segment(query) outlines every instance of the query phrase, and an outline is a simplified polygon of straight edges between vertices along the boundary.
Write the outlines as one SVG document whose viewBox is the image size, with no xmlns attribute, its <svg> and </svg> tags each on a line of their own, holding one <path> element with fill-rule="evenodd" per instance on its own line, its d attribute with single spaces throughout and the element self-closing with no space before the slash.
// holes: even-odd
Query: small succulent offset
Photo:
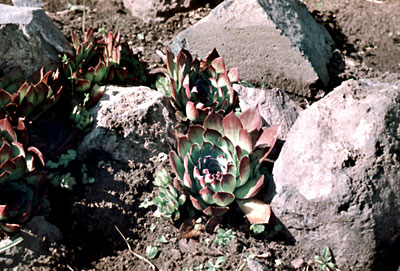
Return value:
<svg viewBox="0 0 400 271">
<path fill-rule="evenodd" d="M 271 213 L 270 206 L 261 200 L 254 198 L 263 186 L 265 177 L 262 173 L 262 163 L 270 153 L 275 144 L 280 125 L 276 125 L 262 128 L 263 122 L 257 107 L 252 107 L 245 111 L 238 117 L 232 112 L 224 117 L 217 113 L 211 112 L 206 118 L 203 125 L 194 125 L 189 128 L 187 136 L 183 136 L 178 139 L 177 152 L 171 151 L 169 155 L 171 165 L 173 170 L 177 175 L 177 179 L 174 183 L 180 191 L 184 190 L 188 195 L 194 207 L 210 216 L 220 216 L 227 212 L 230 204 L 235 201 L 252 224 L 265 224 L 269 222 Z"/>
<path fill-rule="evenodd" d="M 156 214 L 162 218 L 166 220 L 170 219 L 177 220 L 181 217 L 180 216 L 179 207 L 185 203 L 186 197 L 184 194 L 179 195 L 177 190 L 172 184 L 171 179 L 168 173 L 164 168 L 156 173 L 156 177 L 153 183 L 155 186 L 159 187 L 159 192 L 157 196 L 153 201 L 157 208 Z"/>
<path fill-rule="evenodd" d="M 236 94 L 232 87 L 232 83 L 239 81 L 237 68 L 227 70 L 223 59 L 215 49 L 207 56 L 205 60 L 194 59 L 188 51 L 184 49 L 180 51 L 176 58 L 170 50 L 166 48 L 166 61 L 167 69 L 163 70 L 165 76 L 161 76 L 156 83 L 157 90 L 162 93 L 171 98 L 171 102 L 178 112 L 182 113 L 186 116 L 179 116 L 183 119 L 187 118 L 194 122 L 202 122 L 211 110 L 224 115 L 230 112 L 236 104 L 237 98 Z"/>
<path fill-rule="evenodd" d="M 6 117 L 0 120 L 0 137 L 2 142 L 0 149 L 0 229 L 9 232 L 14 232 L 19 230 L 21 224 L 25 222 L 40 209 L 44 196 L 43 184 L 45 180 L 45 172 L 35 170 L 35 165 L 44 165 L 43 157 L 40 151 L 34 147 L 25 148 L 18 140 L 17 134 L 21 136 L 23 142 L 27 138 L 25 126 L 22 119 L 18 119 L 18 125 L 15 130 Z"/>
<path fill-rule="evenodd" d="M 94 119 L 93 115 L 89 114 L 91 113 L 81 105 L 76 105 L 73 110 L 71 114 L 70 118 L 72 121 L 74 127 L 79 130 L 85 133 L 89 132 Z"/>
<path fill-rule="evenodd" d="M 234 238 L 234 232 L 230 229 L 226 231 L 223 229 L 219 229 L 217 233 L 216 238 L 213 243 L 217 246 L 225 246 L 229 244 Z"/>
</svg>

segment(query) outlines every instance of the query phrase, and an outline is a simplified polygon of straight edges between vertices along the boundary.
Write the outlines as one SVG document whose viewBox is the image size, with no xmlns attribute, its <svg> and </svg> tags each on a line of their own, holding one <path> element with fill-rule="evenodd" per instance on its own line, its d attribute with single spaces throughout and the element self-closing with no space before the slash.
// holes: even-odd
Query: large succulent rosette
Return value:
<svg viewBox="0 0 400 271">
<path fill-rule="evenodd" d="M 261 172 L 262 163 L 270 153 L 275 144 L 280 125 L 276 125 L 262 128 L 263 122 L 256 106 L 245 111 L 238 117 L 232 112 L 225 116 L 212 112 L 206 117 L 203 126 L 195 125 L 190 127 L 187 136 L 178 138 L 177 152 L 171 151 L 169 156 L 171 165 L 177 176 L 176 185 L 185 190 L 195 208 L 202 211 L 207 215 L 214 216 L 219 216 L 224 214 L 232 203 L 236 201 L 251 223 L 256 224 L 268 223 L 270 216 L 270 207 L 264 202 L 255 198 L 265 182 L 265 177 Z"/>
<path fill-rule="evenodd" d="M 166 48 L 166 59 L 167 69 L 163 70 L 164 76 L 160 77 L 156 84 L 157 90 L 171 98 L 172 105 L 180 112 L 181 112 L 190 120 L 196 122 L 202 122 L 211 110 L 218 113 L 225 114 L 232 110 L 237 100 L 236 94 L 231 84 L 239 80 L 237 68 L 227 70 L 224 60 L 215 49 L 207 56 L 205 60 L 194 59 L 187 50 L 182 49 L 175 58 L 171 51 Z"/>
</svg>

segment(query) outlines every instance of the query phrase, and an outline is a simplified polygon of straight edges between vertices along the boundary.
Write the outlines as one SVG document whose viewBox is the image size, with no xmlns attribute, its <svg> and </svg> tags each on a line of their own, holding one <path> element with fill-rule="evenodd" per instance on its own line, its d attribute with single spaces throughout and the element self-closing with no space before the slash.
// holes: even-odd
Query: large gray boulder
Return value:
<svg viewBox="0 0 400 271">
<path fill-rule="evenodd" d="M 304 110 L 295 103 L 285 92 L 279 89 L 265 89 L 251 88 L 236 84 L 232 85 L 239 97 L 239 105 L 242 112 L 251 107 L 257 105 L 263 119 L 270 125 L 281 124 L 280 131 L 278 136 L 280 140 L 285 140 L 291 128 L 299 115 Z"/>
<path fill-rule="evenodd" d="M 398 259 L 398 250 L 400 242 L 400 88 L 400 81 L 393 85 L 367 80 L 345 82 L 324 98 L 301 113 L 289 134 L 278 159 L 275 163 L 273 173 L 276 194 L 271 203 L 274 212 L 290 232 L 300 250 L 308 257 L 318 254 L 327 245 L 331 248 L 340 269 L 357 271 L 380 270 L 394 270 L 395 263 Z"/>
<path fill-rule="evenodd" d="M 59 65 L 60 61 L 59 55 L 63 52 L 71 52 L 71 46 L 58 28 L 45 13 L 43 10 L 35 7 L 19 7 L 1 4 L 0 5 L 0 72 L 6 73 L 16 66 L 20 66 L 27 76 L 43 66 L 47 69 L 54 69 Z"/>
<path fill-rule="evenodd" d="M 152 90 L 147 87 L 129 87 L 105 86 L 105 91 L 102 97 L 98 103 L 90 112 L 95 116 L 95 127 L 85 137 L 78 149 L 79 156 L 83 159 L 92 157 L 96 154 L 112 160 L 127 163 L 130 161 L 138 163 L 147 163 L 151 157 L 157 156 L 159 152 L 169 153 L 170 148 L 168 140 L 168 132 L 175 130 L 176 122 L 170 116 L 169 104 L 165 96 L 154 90 Z"/>
<path fill-rule="evenodd" d="M 169 17 L 171 17 L 174 13 L 194 9 L 206 4 L 207 3 L 216 4 L 221 2 L 223 0 L 123 0 L 123 3 L 126 9 L 134 16 L 140 18 L 145 22 L 156 21 L 160 21 L 164 20 Z"/>
<path fill-rule="evenodd" d="M 297 0 L 225 0 L 207 16 L 188 29 L 180 33 L 171 44 L 171 49 L 176 54 L 182 46 L 203 59 L 215 46 L 229 67 L 239 67 L 241 79 L 251 82 L 265 83 L 305 96 L 313 96 L 310 87 L 321 82 L 327 86 L 330 79 L 327 69 L 331 56 L 331 48 L 334 43 L 328 32 L 314 20 L 303 3 Z"/>
</svg>

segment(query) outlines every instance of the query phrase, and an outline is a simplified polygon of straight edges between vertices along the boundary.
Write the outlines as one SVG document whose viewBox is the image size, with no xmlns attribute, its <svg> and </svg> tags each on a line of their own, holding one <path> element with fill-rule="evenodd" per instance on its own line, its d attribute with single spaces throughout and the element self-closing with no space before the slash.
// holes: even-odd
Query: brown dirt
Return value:
<svg viewBox="0 0 400 271">
<path fill-rule="evenodd" d="M 81 185 L 75 188 L 74 193 L 57 193 L 49 196 L 52 203 L 52 212 L 48 219 L 62 230 L 64 237 L 63 243 L 57 254 L 31 270 L 102 270 L 106 271 L 135 270 L 152 270 L 147 263 L 133 254 L 136 253 L 144 256 L 147 245 L 157 245 L 159 252 L 157 257 L 151 260 L 159 270 L 201 270 L 195 268 L 210 261 L 214 263 L 219 256 L 224 256 L 225 260 L 220 270 L 249 270 L 244 263 L 245 257 L 251 254 L 256 256 L 256 260 L 275 270 L 295 270 L 291 264 L 292 260 L 300 258 L 304 261 L 303 267 L 311 258 L 296 254 L 296 249 L 284 238 L 284 234 L 280 233 L 272 238 L 268 235 L 256 236 L 250 233 L 243 217 L 234 211 L 221 222 L 220 228 L 233 228 L 235 232 L 235 239 L 224 247 L 216 247 L 213 243 L 215 236 L 203 232 L 199 238 L 187 240 L 179 235 L 179 220 L 176 224 L 153 217 L 154 207 L 139 208 L 139 204 L 147 198 L 151 200 L 155 195 L 152 184 L 155 170 L 159 165 L 155 162 L 121 165 L 94 156 L 89 162 L 91 175 L 96 177 L 96 183 L 91 185 Z M 393 12 L 400 9 L 400 2 L 396 0 L 377 1 L 357 0 L 332 0 L 328 1 L 308 0 L 306 4 L 316 19 L 326 27 L 334 38 L 337 46 L 330 69 L 334 79 L 330 88 L 325 93 L 345 79 L 371 78 L 376 77 L 389 81 L 400 79 L 400 16 L 394 16 Z M 189 12 L 178 13 L 164 22 L 155 24 L 145 23 L 129 15 L 123 7 L 121 0 L 87 0 L 86 5 L 85 27 L 91 27 L 97 32 L 106 32 L 120 30 L 123 39 L 127 40 L 148 64 L 149 70 L 163 64 L 155 50 L 161 50 L 178 33 L 208 14 L 210 7 L 205 7 Z M 83 8 L 73 11 L 67 8 L 66 2 L 59 0 L 44 0 L 44 8 L 66 36 L 70 40 L 70 30 L 82 32 Z M 131 247 L 131 252 L 115 227 L 119 228 Z M 156 240 L 163 235 L 169 242 L 163 245 Z M 75 6 L 78 1 L 67 1 Z M 323 248 L 316 248 L 317 253 Z"/>
</svg>

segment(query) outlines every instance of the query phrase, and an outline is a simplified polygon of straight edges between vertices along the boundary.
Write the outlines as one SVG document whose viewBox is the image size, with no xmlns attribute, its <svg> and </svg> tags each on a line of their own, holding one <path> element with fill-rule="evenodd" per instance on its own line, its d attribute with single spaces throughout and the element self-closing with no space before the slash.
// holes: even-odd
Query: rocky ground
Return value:
<svg viewBox="0 0 400 271">
<path fill-rule="evenodd" d="M 271 227 L 267 230 L 268 234 L 260 236 L 252 234 L 242 220 L 235 219 L 235 209 L 222 222 L 220 227 L 225 229 L 232 228 L 236 235 L 228 246 L 218 247 L 212 243 L 216 236 L 203 232 L 197 239 L 186 239 L 181 236 L 179 230 L 180 223 L 173 224 L 168 221 L 163 221 L 153 216 L 154 207 L 138 207 L 146 199 L 151 200 L 155 195 L 151 188 L 155 171 L 163 162 L 156 159 L 146 163 L 134 161 L 127 164 L 114 163 L 105 157 L 94 156 L 88 161 L 91 173 L 96 179 L 95 185 L 82 185 L 76 188 L 73 193 L 67 191 L 50 197 L 52 212 L 47 219 L 61 230 L 64 237 L 61 245 L 56 248 L 51 255 L 31 264 L 30 270 L 102 270 L 106 271 L 129 270 L 211 270 L 319 270 L 319 266 L 312 263 L 313 258 L 305 258 L 298 254 L 295 247 Z M 346 79 L 378 78 L 389 83 L 400 79 L 400 16 L 395 16 L 396 11 L 400 14 L 400 2 L 396 0 L 332 0 L 328 1 L 312 0 L 303 0 L 315 19 L 326 27 L 336 43 L 336 48 L 330 68 L 332 81 L 329 87 L 322 91 L 326 94 Z M 121 1 L 88 0 L 83 7 L 81 1 L 67 1 L 50 0 L 43 1 L 44 9 L 69 40 L 71 36 L 70 31 L 82 32 L 82 27 L 91 27 L 98 33 L 120 30 L 123 39 L 127 40 L 134 49 L 148 65 L 149 71 L 164 64 L 156 50 L 163 51 L 164 46 L 182 30 L 193 24 L 208 14 L 212 7 L 208 6 L 176 14 L 162 22 L 156 23 L 146 23 L 133 17 L 125 10 Z M 159 252 L 157 256 L 149 262 L 141 257 L 146 255 L 146 249 L 149 245 L 157 247 Z M 261 263 L 271 269 L 256 269 L 257 263 Z M 304 97 L 294 97 L 305 107 Z M 245 262 L 251 254 L 256 261 Z M 168 242 L 158 241 L 163 236 Z M 218 259 L 222 262 L 219 268 Z M 123 236 L 118 233 L 117 226 Z M 317 251 L 324 249 L 317 247 Z"/>
</svg>

